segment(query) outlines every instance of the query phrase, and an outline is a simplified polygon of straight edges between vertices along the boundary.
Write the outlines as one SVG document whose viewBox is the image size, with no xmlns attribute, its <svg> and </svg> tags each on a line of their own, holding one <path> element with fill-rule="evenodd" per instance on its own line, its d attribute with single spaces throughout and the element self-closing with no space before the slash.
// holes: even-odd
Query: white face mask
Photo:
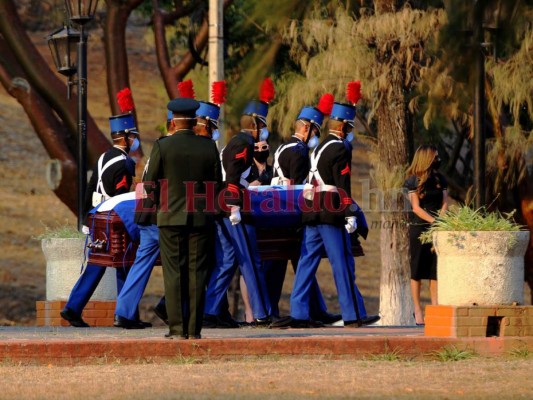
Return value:
<svg viewBox="0 0 533 400">
<path fill-rule="evenodd" d="M 265 141 L 267 140 L 269 136 L 269 132 L 267 128 L 265 127 L 266 128 L 261 128 L 259 132 L 259 141 Z"/>
<path fill-rule="evenodd" d="M 214 129 L 216 130 L 213 130 L 211 139 L 214 141 L 217 141 L 220 137 L 220 133 L 218 129 Z"/>
<path fill-rule="evenodd" d="M 319 141 L 317 136 L 314 136 L 309 140 L 308 144 L 309 148 L 314 149 L 316 147 L 317 147 Z"/>
</svg>

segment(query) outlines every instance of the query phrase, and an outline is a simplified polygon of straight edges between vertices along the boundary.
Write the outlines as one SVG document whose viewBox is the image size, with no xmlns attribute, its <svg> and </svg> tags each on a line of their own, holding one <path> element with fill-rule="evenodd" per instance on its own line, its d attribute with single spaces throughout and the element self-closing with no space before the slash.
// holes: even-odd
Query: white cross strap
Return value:
<svg viewBox="0 0 533 400">
<path fill-rule="evenodd" d="M 280 146 L 276 151 L 274 157 L 274 163 L 273 167 L 275 171 L 277 176 L 272 179 L 273 183 L 270 184 L 283 185 L 287 185 L 288 181 L 284 175 L 282 170 L 279 164 L 279 158 L 282 152 L 289 148 L 296 146 L 300 143 L 296 142 L 294 143 L 290 143 Z"/>
<path fill-rule="evenodd" d="M 313 179 L 314 179 L 318 182 L 318 186 L 315 191 L 331 191 L 338 192 L 337 187 L 333 185 L 329 185 L 325 184 L 318 170 L 317 166 L 321 156 L 324 150 L 330 145 L 334 143 L 341 143 L 342 145 L 342 140 L 332 140 L 328 142 L 320 149 L 317 154 L 315 150 L 311 155 L 311 167 L 308 178 L 308 183 L 312 183 Z"/>
<path fill-rule="evenodd" d="M 123 160 L 127 159 L 125 155 L 120 155 L 115 157 L 110 160 L 102 167 L 103 160 L 104 156 L 104 154 L 102 154 L 99 159 L 98 164 L 98 179 L 97 183 L 96 192 L 99 193 L 103 194 L 107 200 L 110 196 L 106 193 L 102 180 L 102 176 L 105 170 L 111 166 L 112 165 L 122 160 Z"/>
</svg>

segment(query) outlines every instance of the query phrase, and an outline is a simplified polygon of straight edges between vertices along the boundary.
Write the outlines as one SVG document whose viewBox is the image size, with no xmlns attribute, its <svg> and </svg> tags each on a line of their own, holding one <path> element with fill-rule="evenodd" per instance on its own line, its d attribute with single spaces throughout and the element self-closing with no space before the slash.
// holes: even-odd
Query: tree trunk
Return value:
<svg viewBox="0 0 533 400">
<path fill-rule="evenodd" d="M 28 81 L 33 90 L 37 90 L 43 98 L 58 115 L 67 128 L 70 136 L 75 138 L 77 134 L 77 104 L 76 97 L 66 100 L 66 85 L 53 73 L 28 36 L 19 17 L 15 6 L 12 0 L 0 0 L 0 33 L 11 50 L 16 62 L 25 73 Z M 96 161 L 100 154 L 111 146 L 89 114 L 87 118 L 88 146 L 88 162 L 92 164 Z M 5 65 L 4 60 L 0 60 Z"/>
<path fill-rule="evenodd" d="M 191 69 L 196 65 L 196 61 L 191 52 L 187 52 L 176 65 L 171 66 L 165 33 L 165 26 L 184 16 L 191 11 L 191 9 L 183 8 L 178 5 L 173 13 L 168 13 L 158 7 L 158 0 L 152 0 L 154 12 L 152 21 L 153 25 L 157 59 L 159 70 L 164 82 L 167 93 L 170 99 L 179 96 L 177 84 L 184 79 Z M 208 22 L 204 21 L 198 32 L 195 41 L 196 48 L 200 51 L 204 49 L 207 44 L 208 36 Z M 234 1 L 232 0 L 224 0 L 223 4 L 224 10 Z"/>
<path fill-rule="evenodd" d="M 126 31 L 127 21 L 132 11 L 141 4 L 143 0 L 115 1 L 107 1 L 107 10 L 104 27 L 104 39 L 106 62 L 106 73 L 108 94 L 111 111 L 113 115 L 122 114 L 116 99 L 116 95 L 120 90 L 130 86 L 128 61 L 126 39 Z"/>
<path fill-rule="evenodd" d="M 380 311 L 383 325 L 407 325 L 412 324 L 413 305 L 410 290 L 409 243 L 408 229 L 403 197 L 399 188 L 387 188 L 383 189 L 384 209 L 381 215 L 381 252 Z M 407 123 L 408 119 L 403 85 L 404 79 L 402 67 L 392 65 L 389 83 L 390 87 L 388 93 L 383 98 L 377 111 L 378 139 L 379 157 L 385 171 L 393 171 L 404 166 L 408 161 L 408 153 L 409 145 Z"/>
<path fill-rule="evenodd" d="M 14 57 L 4 40 L 0 36 L 0 52 L 2 59 L 0 66 L 0 82 L 9 94 L 21 104 L 29 118 L 34 130 L 39 133 L 39 137 L 50 157 L 58 160 L 60 169 L 57 173 L 58 178 L 53 188 L 52 188 L 60 200 L 65 204 L 75 213 L 77 208 L 76 193 L 77 195 L 76 162 L 71 152 L 73 148 L 69 148 L 67 130 L 55 116 L 54 112 L 35 90 L 31 90 L 31 86 L 18 66 Z"/>
<path fill-rule="evenodd" d="M 171 99 L 178 97 L 177 82 L 174 78 L 172 73 L 168 48 L 166 43 L 165 26 L 167 23 L 167 18 L 164 10 L 158 9 L 158 2 L 154 0 L 154 13 L 152 19 L 155 43 L 156 53 L 158 66 L 168 95 Z"/>
<path fill-rule="evenodd" d="M 51 70 L 30 39 L 25 30 L 12 0 L 0 0 L 0 81 L 10 95 L 17 99 L 27 114 L 37 134 L 51 158 L 57 159 L 60 167 L 54 187 L 52 188 L 60 200 L 75 213 L 77 207 L 76 194 L 77 177 L 76 172 L 77 102 L 75 96 L 68 101 L 66 97 L 66 86 Z M 93 164 L 100 154 L 110 148 L 110 144 L 89 115 L 87 119 L 88 139 L 88 161 Z"/>
</svg>

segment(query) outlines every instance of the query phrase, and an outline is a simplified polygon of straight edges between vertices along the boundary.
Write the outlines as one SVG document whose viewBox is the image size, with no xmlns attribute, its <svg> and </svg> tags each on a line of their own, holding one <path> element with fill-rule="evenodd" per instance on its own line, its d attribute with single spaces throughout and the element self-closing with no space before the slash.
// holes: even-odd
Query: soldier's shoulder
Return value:
<svg viewBox="0 0 533 400">
<path fill-rule="evenodd" d="M 227 153 L 228 152 L 229 152 L 253 145 L 253 141 L 251 145 L 246 139 L 246 138 L 234 136 L 227 144 L 225 148 Z"/>
<path fill-rule="evenodd" d="M 253 144 L 254 142 L 254 140 L 252 136 L 248 134 L 243 132 L 239 132 L 231 138 L 230 143 L 233 141 L 235 143 Z"/>
<path fill-rule="evenodd" d="M 326 147 L 325 151 L 329 150 L 332 151 L 346 150 L 346 148 L 345 141 L 340 139 L 332 139 L 331 141 L 327 142 L 323 142 L 324 147 L 325 146 L 327 145 L 327 149 Z"/>
<path fill-rule="evenodd" d="M 103 154 L 102 162 L 104 164 L 108 162 L 116 157 L 118 157 L 122 156 L 123 157 L 122 161 L 121 159 L 119 159 L 114 162 L 124 162 L 129 156 L 127 155 L 121 150 L 113 146 L 112 148 L 111 148 Z"/>
<path fill-rule="evenodd" d="M 309 150 L 308 146 L 303 142 L 300 141 L 295 144 L 296 145 L 291 146 L 288 150 L 299 155 L 304 156 L 308 156 Z"/>
</svg>

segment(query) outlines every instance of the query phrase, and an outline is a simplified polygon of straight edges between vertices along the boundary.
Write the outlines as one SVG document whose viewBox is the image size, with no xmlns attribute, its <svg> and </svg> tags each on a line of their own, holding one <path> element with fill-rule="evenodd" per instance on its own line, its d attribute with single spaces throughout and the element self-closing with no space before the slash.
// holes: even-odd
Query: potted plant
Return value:
<svg viewBox="0 0 533 400">
<path fill-rule="evenodd" d="M 424 243 L 432 242 L 437 255 L 438 304 L 443 305 L 461 306 L 482 305 L 500 305 L 523 304 L 524 270 L 524 256 L 528 245 L 530 232 L 522 229 L 521 225 L 514 223 L 513 213 L 503 215 L 498 212 L 488 212 L 484 208 L 474 209 L 467 205 L 461 206 L 452 206 L 446 214 L 438 216 L 428 231 L 423 234 L 420 239 Z"/>
<path fill-rule="evenodd" d="M 41 240 L 41 244 L 46 263 L 46 301 L 67 300 L 73 287 L 78 279 L 86 261 L 86 243 L 88 239 L 86 235 L 80 232 L 74 227 L 65 224 L 55 228 L 45 227 L 45 231 L 35 239 Z M 114 300 L 116 296 L 116 279 L 114 271 L 107 271 L 94 295 L 92 299 L 110 300 Z"/>
</svg>

